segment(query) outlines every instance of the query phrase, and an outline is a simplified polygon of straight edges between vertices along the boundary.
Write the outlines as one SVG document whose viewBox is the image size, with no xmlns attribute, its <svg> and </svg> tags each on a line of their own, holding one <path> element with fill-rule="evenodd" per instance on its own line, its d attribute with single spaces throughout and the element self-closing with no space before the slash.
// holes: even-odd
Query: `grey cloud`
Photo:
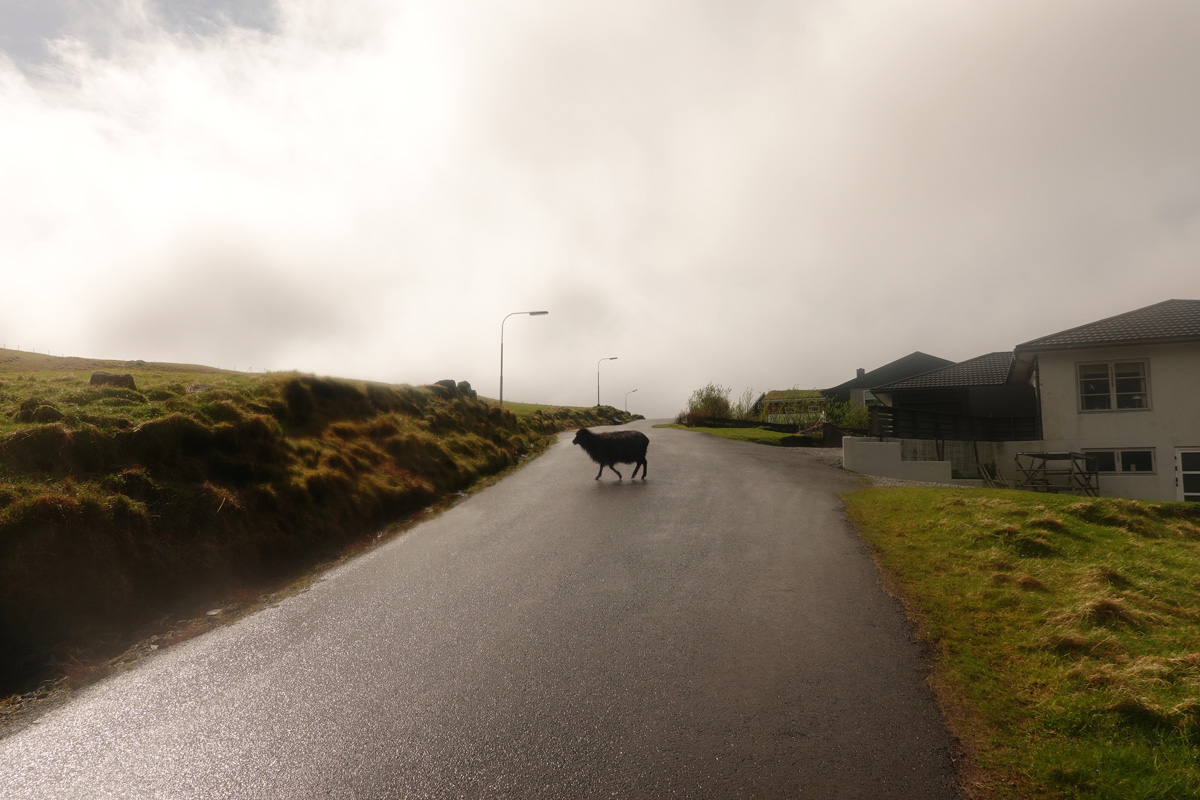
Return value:
<svg viewBox="0 0 1200 800">
<path fill-rule="evenodd" d="M 276 4 L 271 0 L 90 0 L 6 0 L 0 7 L 0 54 L 6 53 L 20 66 L 37 76 L 54 62 L 62 42 L 68 40 L 79 42 L 89 51 L 108 58 L 129 40 L 164 34 L 193 38 L 220 36 L 235 28 L 268 32 L 274 30 L 278 23 Z"/>
<path fill-rule="evenodd" d="M 66 27 L 68 20 L 68 0 L 11 0 L 0 6 L 0 52 L 8 55 L 20 64 L 38 63 L 49 56 L 45 41 L 59 36 Z"/>
<path fill-rule="evenodd" d="M 154 9 L 170 28 L 194 35 L 214 35 L 231 26 L 268 31 L 273 30 L 279 22 L 273 0 L 155 0 Z"/>
</svg>

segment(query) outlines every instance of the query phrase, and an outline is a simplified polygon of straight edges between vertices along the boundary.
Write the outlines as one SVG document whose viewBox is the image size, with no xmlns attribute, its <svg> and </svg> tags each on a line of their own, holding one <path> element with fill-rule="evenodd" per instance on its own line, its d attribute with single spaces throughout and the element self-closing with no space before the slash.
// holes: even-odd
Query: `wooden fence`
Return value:
<svg viewBox="0 0 1200 800">
<path fill-rule="evenodd" d="M 870 410 L 869 436 L 879 438 L 968 441 L 1035 441 L 1041 438 L 1037 417 L 975 417 L 882 406 L 874 406 Z"/>
</svg>

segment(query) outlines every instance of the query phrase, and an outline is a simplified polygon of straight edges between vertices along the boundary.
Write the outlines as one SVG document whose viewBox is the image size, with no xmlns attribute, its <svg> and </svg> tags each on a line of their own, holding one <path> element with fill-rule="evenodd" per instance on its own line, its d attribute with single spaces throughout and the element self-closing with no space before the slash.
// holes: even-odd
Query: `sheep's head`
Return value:
<svg viewBox="0 0 1200 800">
<path fill-rule="evenodd" d="M 581 428 L 577 431 L 572 443 L 577 445 L 581 443 L 590 433 L 586 428 Z"/>
</svg>

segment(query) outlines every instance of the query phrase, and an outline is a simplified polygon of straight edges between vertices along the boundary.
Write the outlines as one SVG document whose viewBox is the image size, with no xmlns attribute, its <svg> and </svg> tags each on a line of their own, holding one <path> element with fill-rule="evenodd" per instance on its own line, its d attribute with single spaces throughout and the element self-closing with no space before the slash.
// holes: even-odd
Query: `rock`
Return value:
<svg viewBox="0 0 1200 800">
<path fill-rule="evenodd" d="M 55 407 L 50 405 L 41 405 L 34 410 L 32 416 L 34 422 L 41 423 L 49 423 L 61 421 L 65 418 L 65 415 Z"/>
<path fill-rule="evenodd" d="M 120 375 L 104 372 L 96 372 L 91 375 L 90 384 L 94 386 L 112 385 L 114 386 L 136 390 L 134 379 L 131 374 L 124 374 Z"/>
<path fill-rule="evenodd" d="M 469 382 L 465 381 L 460 381 L 457 385 L 457 391 L 463 396 L 472 399 L 477 399 L 477 392 L 473 390 Z"/>
</svg>

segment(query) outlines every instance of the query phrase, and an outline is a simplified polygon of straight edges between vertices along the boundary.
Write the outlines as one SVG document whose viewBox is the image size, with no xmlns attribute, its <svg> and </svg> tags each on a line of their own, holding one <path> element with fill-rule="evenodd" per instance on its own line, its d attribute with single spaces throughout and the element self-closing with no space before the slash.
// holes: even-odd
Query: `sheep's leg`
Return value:
<svg viewBox="0 0 1200 800">
<path fill-rule="evenodd" d="M 638 461 L 637 467 L 641 469 L 642 479 L 645 480 L 646 478 L 648 469 L 646 460 Z M 631 477 L 636 478 L 637 474 L 637 468 L 635 468 L 634 475 Z"/>
<path fill-rule="evenodd" d="M 610 470 L 614 472 L 618 476 L 618 480 L 623 480 L 623 476 L 619 471 L 615 469 L 615 465 L 612 464 L 608 465 Z"/>
<path fill-rule="evenodd" d="M 597 475 L 595 479 L 595 480 L 599 480 L 602 474 L 604 468 L 604 464 L 601 464 Z"/>
</svg>

